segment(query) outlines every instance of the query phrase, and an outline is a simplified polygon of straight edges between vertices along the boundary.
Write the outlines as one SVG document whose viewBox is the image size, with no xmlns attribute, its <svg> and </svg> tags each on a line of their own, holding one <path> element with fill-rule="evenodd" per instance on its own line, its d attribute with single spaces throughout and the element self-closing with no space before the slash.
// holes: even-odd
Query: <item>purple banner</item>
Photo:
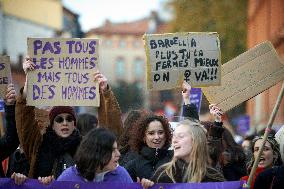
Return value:
<svg viewBox="0 0 284 189">
<path fill-rule="evenodd" d="M 250 128 L 250 116 L 246 115 L 242 115 L 238 117 L 233 119 L 233 122 L 236 127 L 236 129 L 237 133 L 243 136 L 245 136 L 249 130 Z"/>
<path fill-rule="evenodd" d="M 192 88 L 190 92 L 190 103 L 195 104 L 198 110 L 198 113 L 200 113 L 201 104 L 202 98 L 202 92 L 201 88 Z"/>
<path fill-rule="evenodd" d="M 19 186 L 14 183 L 14 180 L 6 178 L 2 178 L 0 181 L 0 189 L 63 189 L 61 188 L 68 189 L 114 189 L 112 188 L 119 189 L 142 189 L 141 185 L 137 183 L 128 184 L 118 183 L 90 183 L 70 182 L 55 181 L 48 185 L 44 185 L 40 184 L 38 180 L 32 179 L 28 179 L 23 185 Z M 191 183 L 169 184 L 156 184 L 149 189 L 213 189 L 211 188 L 218 189 L 242 189 L 243 181 L 235 181 L 233 182 L 221 182 L 199 183 Z"/>
<path fill-rule="evenodd" d="M 3 99 L 0 99 L 0 112 L 4 112 L 4 103 Z"/>
</svg>

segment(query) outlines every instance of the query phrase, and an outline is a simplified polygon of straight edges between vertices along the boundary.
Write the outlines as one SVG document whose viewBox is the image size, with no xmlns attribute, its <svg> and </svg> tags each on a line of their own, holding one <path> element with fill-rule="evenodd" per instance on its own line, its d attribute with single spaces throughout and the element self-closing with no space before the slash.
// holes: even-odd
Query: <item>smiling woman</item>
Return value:
<svg viewBox="0 0 284 189">
<path fill-rule="evenodd" d="M 170 145 L 172 135 L 169 123 L 165 117 L 159 116 L 150 113 L 142 116 L 135 124 L 133 130 L 131 130 L 129 143 L 131 150 L 138 153 L 137 157 L 131 161 L 126 164 L 125 167 L 134 181 L 138 178 L 136 177 L 150 179 L 153 175 L 157 168 L 163 164 L 168 162 L 172 157 L 172 151 L 167 149 L 171 146 Z"/>
</svg>

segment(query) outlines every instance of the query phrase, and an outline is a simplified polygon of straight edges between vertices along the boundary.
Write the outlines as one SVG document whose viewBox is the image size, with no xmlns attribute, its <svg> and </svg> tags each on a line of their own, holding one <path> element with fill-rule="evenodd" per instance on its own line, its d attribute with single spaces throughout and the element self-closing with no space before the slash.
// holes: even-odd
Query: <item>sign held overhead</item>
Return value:
<svg viewBox="0 0 284 189">
<path fill-rule="evenodd" d="M 10 61 L 10 57 L 8 56 L 0 56 L 0 98 L 5 98 L 5 94 L 7 89 L 8 84 L 11 83 L 11 74 Z"/>
<path fill-rule="evenodd" d="M 267 41 L 260 44 L 249 50 L 223 65 L 222 66 L 222 86 L 208 87 L 201 89 L 205 95 L 210 103 L 214 103 L 224 111 L 227 111 L 231 109 L 245 101 L 255 96 L 276 84 L 284 79 L 284 64 L 271 43 Z"/>
<path fill-rule="evenodd" d="M 147 59 L 147 88 L 150 90 L 162 90 L 175 88 L 181 86 L 183 80 L 184 80 L 194 87 L 220 85 L 221 79 L 221 71 L 220 73 L 221 65 L 220 44 L 218 34 L 213 32 L 209 33 L 189 33 L 184 32 L 182 33 L 156 34 L 146 34 L 143 36 L 145 44 L 145 48 Z"/>
<path fill-rule="evenodd" d="M 28 38 L 28 54 L 31 58 L 33 63 L 35 64 L 35 70 L 28 72 L 28 87 L 27 104 L 35 106 L 40 105 L 52 106 L 56 105 L 69 106 L 99 106 L 99 88 L 98 83 L 93 81 L 93 73 L 98 69 L 99 57 L 99 43 L 97 39 L 51 38 Z"/>
</svg>

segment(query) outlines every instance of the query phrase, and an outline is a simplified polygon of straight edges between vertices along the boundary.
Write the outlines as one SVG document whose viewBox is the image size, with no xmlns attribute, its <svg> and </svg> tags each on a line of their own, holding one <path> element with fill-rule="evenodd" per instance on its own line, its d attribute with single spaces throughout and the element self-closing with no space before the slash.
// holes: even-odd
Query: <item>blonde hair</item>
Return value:
<svg viewBox="0 0 284 189">
<path fill-rule="evenodd" d="M 208 165 L 208 151 L 207 147 L 206 130 L 203 126 L 203 125 L 198 122 L 196 122 L 188 120 L 185 120 L 178 123 L 177 127 L 182 126 L 187 127 L 191 135 L 192 139 L 192 148 L 188 158 L 189 160 L 188 165 L 186 169 L 185 175 L 183 175 L 183 182 L 201 182 L 202 180 L 205 176 L 207 171 Z M 163 166 L 164 169 L 161 173 L 158 178 L 163 174 L 167 174 L 174 183 L 176 183 L 174 176 L 175 165 L 177 160 L 178 159 L 174 157 L 171 161 Z"/>
</svg>

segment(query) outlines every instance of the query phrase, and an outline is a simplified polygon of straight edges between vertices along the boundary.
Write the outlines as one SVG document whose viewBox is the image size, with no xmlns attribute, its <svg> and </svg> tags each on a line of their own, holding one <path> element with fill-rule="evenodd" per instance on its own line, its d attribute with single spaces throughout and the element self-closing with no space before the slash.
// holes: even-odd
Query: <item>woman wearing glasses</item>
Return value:
<svg viewBox="0 0 284 189">
<path fill-rule="evenodd" d="M 49 113 L 49 118 L 50 124 L 44 134 L 40 129 L 37 121 L 35 117 L 35 107 L 26 105 L 27 80 L 24 87 L 21 91 L 17 100 L 16 113 L 17 128 L 20 142 L 30 164 L 29 177 L 34 178 L 39 178 L 44 183 L 46 183 L 52 179 L 58 177 L 65 169 L 74 164 L 73 157 L 79 144 L 80 144 L 81 138 L 80 134 L 76 128 L 76 115 L 74 109 L 68 106 L 54 106 Z M 99 114 L 99 121 L 101 125 L 106 126 L 116 134 L 120 134 L 122 128 L 121 119 L 121 114 L 118 103 L 108 85 L 106 77 L 97 71 L 94 75 L 94 80 L 98 81 L 100 89 L 101 105 L 98 110 Z M 23 68 L 25 72 L 34 70 L 34 65 L 28 56 L 23 64 Z"/>
</svg>

